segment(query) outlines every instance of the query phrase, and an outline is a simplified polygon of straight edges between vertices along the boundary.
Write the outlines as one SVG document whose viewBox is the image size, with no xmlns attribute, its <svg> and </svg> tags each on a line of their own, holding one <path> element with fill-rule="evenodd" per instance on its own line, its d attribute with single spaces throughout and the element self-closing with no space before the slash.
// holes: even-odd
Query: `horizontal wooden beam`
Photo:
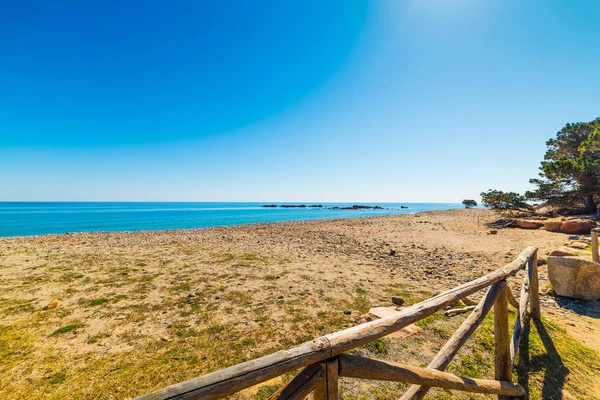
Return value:
<svg viewBox="0 0 600 400">
<path fill-rule="evenodd" d="M 458 352 L 462 346 L 482 322 L 494 304 L 499 295 L 506 286 L 506 282 L 502 281 L 495 284 L 490 288 L 473 311 L 461 325 L 428 365 L 428 369 L 444 370 Z M 426 395 L 431 387 L 416 385 L 412 385 L 399 400 L 420 400 Z"/>
<path fill-rule="evenodd" d="M 291 349 L 281 351 L 164 388 L 139 398 L 145 400 L 188 399 L 201 399 L 206 400 L 219 399 L 286 373 L 332 357 L 397 331 L 444 308 L 458 300 L 516 274 L 536 251 L 536 247 L 528 247 L 511 263 L 482 277 L 449 290 L 434 297 L 407 308 L 394 315 L 373 321 L 321 337 Z"/>
<path fill-rule="evenodd" d="M 339 356 L 340 366 L 340 376 L 364 379 L 380 380 L 409 383 L 432 387 L 438 387 L 468 392 L 493 395 L 518 396 L 525 396 L 525 389 L 520 385 L 509 382 L 468 378 L 432 369 L 422 368 L 403 365 L 390 362 L 343 354 Z"/>
</svg>

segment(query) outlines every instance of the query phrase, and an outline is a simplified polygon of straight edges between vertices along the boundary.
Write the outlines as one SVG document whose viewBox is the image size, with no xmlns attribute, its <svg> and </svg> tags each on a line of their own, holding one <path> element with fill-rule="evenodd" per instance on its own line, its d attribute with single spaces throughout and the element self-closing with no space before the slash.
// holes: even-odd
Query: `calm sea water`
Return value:
<svg viewBox="0 0 600 400">
<path fill-rule="evenodd" d="M 442 210 L 463 207 L 459 204 L 445 203 L 359 203 L 365 205 L 380 205 L 384 210 L 333 210 L 329 207 L 350 206 L 354 203 L 305 203 L 306 205 L 323 204 L 324 208 L 263 208 L 262 205 L 271 203 L 167 203 L 99 202 L 0 202 L 0 237 L 94 231 L 127 231 L 199 228 L 253 223 L 362 217 L 369 216 L 412 213 L 433 210 Z M 299 203 L 273 203 L 278 205 Z"/>
</svg>

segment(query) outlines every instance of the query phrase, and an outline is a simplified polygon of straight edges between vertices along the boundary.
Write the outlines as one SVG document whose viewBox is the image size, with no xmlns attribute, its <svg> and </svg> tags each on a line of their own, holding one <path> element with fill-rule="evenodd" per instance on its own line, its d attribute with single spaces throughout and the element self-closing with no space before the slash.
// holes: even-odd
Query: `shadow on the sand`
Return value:
<svg viewBox="0 0 600 400">
<path fill-rule="evenodd" d="M 529 372 L 544 371 L 542 394 L 542 399 L 549 400 L 559 400 L 563 399 L 563 388 L 566 377 L 569 373 L 569 369 L 565 367 L 561 357 L 556 348 L 542 321 L 532 320 L 532 325 L 527 323 L 519 351 L 519 360 L 517 367 L 518 381 L 525 389 L 529 394 Z M 530 340 L 535 342 L 538 337 L 545 351 L 530 358 Z M 536 335 L 530 338 L 530 334 Z"/>
<path fill-rule="evenodd" d="M 555 299 L 556 302 L 560 307 L 568 309 L 572 311 L 577 314 L 586 316 L 597 319 L 600 319 L 600 301 L 589 301 L 576 299 L 565 297 L 556 296 Z"/>
</svg>

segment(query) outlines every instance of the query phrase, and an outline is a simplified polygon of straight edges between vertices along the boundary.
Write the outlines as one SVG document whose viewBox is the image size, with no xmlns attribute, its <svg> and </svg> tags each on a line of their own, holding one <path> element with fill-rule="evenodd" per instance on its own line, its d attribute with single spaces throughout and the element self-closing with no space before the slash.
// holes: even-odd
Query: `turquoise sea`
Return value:
<svg viewBox="0 0 600 400">
<path fill-rule="evenodd" d="M 369 216 L 412 213 L 433 210 L 442 210 L 462 207 L 462 204 L 443 203 L 246 203 L 200 202 L 196 203 L 170 202 L 159 203 L 155 202 L 0 202 L 0 237 L 20 236 L 74 232 L 103 231 L 129 231 L 175 229 L 185 229 L 255 223 L 364 217 Z M 379 206 L 384 209 L 372 210 L 351 210 L 331 209 L 335 207 L 348 207 L 354 204 Z M 307 208 L 281 208 L 281 204 L 306 204 Z M 263 204 L 276 204 L 276 208 L 263 208 Z M 308 207 L 315 204 L 320 204 L 324 207 Z"/>
</svg>

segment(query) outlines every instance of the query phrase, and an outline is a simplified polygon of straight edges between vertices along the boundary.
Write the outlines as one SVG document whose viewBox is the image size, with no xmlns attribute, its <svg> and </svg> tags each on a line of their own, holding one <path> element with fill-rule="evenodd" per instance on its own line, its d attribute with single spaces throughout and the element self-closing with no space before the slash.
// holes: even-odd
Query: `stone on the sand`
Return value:
<svg viewBox="0 0 600 400">
<path fill-rule="evenodd" d="M 574 241 L 569 244 L 569 247 L 577 249 L 586 249 L 589 245 L 589 244 L 583 241 Z"/>
<path fill-rule="evenodd" d="M 396 305 L 401 306 L 405 303 L 405 301 L 402 297 L 398 296 L 392 296 L 392 303 Z"/>
<path fill-rule="evenodd" d="M 575 219 L 571 220 L 568 220 L 562 223 L 560 230 L 561 232 L 566 233 L 581 234 L 585 234 L 590 233 L 591 229 L 596 228 L 596 222 L 592 220 L 586 219 Z"/>
<path fill-rule="evenodd" d="M 556 294 L 562 296 L 588 300 L 600 300 L 600 264 L 590 261 L 576 258 L 556 257 L 552 256 L 547 258 L 549 279 Z"/>
<path fill-rule="evenodd" d="M 548 256 L 561 257 L 569 257 L 576 256 L 578 255 L 574 252 L 570 250 L 566 249 L 557 249 L 548 254 L 550 255 Z"/>
<path fill-rule="evenodd" d="M 368 313 L 356 319 L 355 322 L 356 325 L 391 316 L 396 315 L 400 312 L 401 308 L 393 307 L 376 307 L 369 309 Z M 387 335 L 388 338 L 404 338 L 422 332 L 422 328 L 419 327 L 413 324 L 411 324 L 394 333 Z"/>
<path fill-rule="evenodd" d="M 344 314 L 347 315 L 351 315 L 351 311 L 349 310 L 344 310 Z"/>
<path fill-rule="evenodd" d="M 42 308 L 45 310 L 54 309 L 58 307 L 60 303 L 59 300 L 56 299 L 52 301 L 44 307 Z"/>
<path fill-rule="evenodd" d="M 560 229 L 563 223 L 562 221 L 545 221 L 544 224 L 544 230 L 553 232 L 560 231 Z"/>
<path fill-rule="evenodd" d="M 496 235 L 498 231 L 496 230 L 490 230 L 488 233 L 491 235 Z"/>
<path fill-rule="evenodd" d="M 537 262 L 539 266 L 544 265 L 547 263 L 546 258 L 543 257 L 539 255 L 537 257 Z"/>
<path fill-rule="evenodd" d="M 545 225 L 544 224 L 544 223 L 540 221 L 536 220 L 531 220 L 519 219 L 521 220 L 517 220 L 517 225 L 522 228 L 525 229 L 537 229 Z"/>
</svg>

